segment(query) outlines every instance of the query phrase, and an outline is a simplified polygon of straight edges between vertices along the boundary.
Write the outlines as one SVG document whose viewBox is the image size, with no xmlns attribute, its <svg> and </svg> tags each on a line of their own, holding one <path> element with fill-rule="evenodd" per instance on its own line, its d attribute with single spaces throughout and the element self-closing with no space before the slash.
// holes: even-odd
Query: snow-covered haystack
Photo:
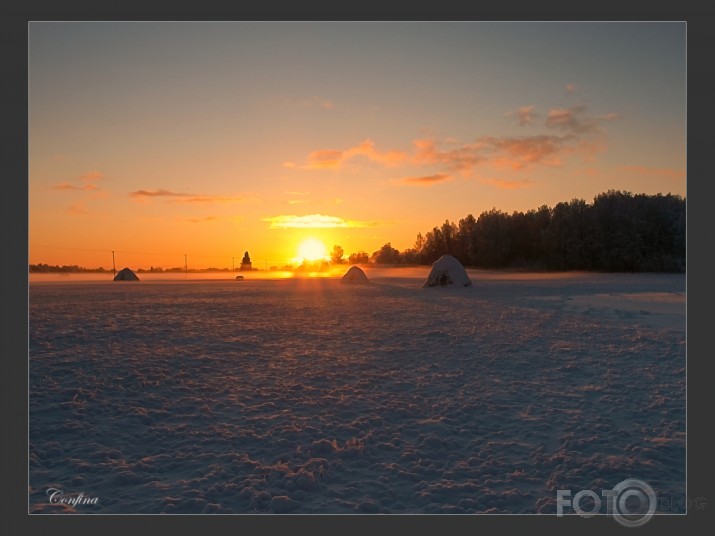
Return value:
<svg viewBox="0 0 715 536">
<path fill-rule="evenodd" d="M 422 286 L 424 287 L 445 286 L 452 285 L 460 287 L 467 287 L 472 285 L 471 281 L 468 276 L 464 267 L 457 259 L 449 255 L 444 255 L 433 263 L 431 271 L 426 281 Z"/>
<path fill-rule="evenodd" d="M 370 282 L 362 269 L 356 266 L 352 266 L 344 275 L 342 279 L 342 283 L 357 284 L 366 284 Z"/>
<path fill-rule="evenodd" d="M 114 281 L 139 281 L 138 277 L 132 270 L 128 268 L 124 268 L 117 273 L 114 278 Z"/>
</svg>

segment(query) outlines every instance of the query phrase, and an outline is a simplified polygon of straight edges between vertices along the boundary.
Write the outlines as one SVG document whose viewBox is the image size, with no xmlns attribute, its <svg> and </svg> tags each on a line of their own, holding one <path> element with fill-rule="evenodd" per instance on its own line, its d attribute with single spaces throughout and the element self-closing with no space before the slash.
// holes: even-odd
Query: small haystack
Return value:
<svg viewBox="0 0 715 536">
<path fill-rule="evenodd" d="M 459 287 L 466 287 L 473 286 L 469 278 L 463 265 L 455 258 L 449 255 L 444 255 L 433 263 L 431 271 L 427 279 L 422 287 L 447 286 L 453 285 Z"/>
<path fill-rule="evenodd" d="M 128 268 L 124 268 L 117 273 L 114 278 L 114 281 L 139 281 L 138 277 L 132 270 Z"/>
<path fill-rule="evenodd" d="M 353 284 L 367 284 L 370 282 L 363 270 L 357 266 L 352 266 L 344 275 L 342 278 L 342 283 Z"/>
</svg>

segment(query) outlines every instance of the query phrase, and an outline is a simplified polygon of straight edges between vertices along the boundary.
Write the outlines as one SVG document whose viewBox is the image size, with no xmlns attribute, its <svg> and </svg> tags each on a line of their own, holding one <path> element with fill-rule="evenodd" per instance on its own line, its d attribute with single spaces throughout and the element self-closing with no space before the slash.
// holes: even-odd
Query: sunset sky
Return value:
<svg viewBox="0 0 715 536">
<path fill-rule="evenodd" d="M 329 248 L 339 243 L 347 254 L 360 250 L 371 253 L 388 241 L 399 250 L 413 246 L 417 233 L 494 207 L 512 213 L 577 198 L 588 200 L 610 188 L 639 193 L 686 194 L 686 23 L 302 22 L 85 22 L 69 23 L 31 22 L 29 26 L 29 262 L 111 268 L 111 250 L 117 251 L 117 267 L 182 266 L 187 253 L 190 267 L 232 267 L 248 249 L 257 268 L 288 263 L 304 239 L 317 238 Z"/>
</svg>

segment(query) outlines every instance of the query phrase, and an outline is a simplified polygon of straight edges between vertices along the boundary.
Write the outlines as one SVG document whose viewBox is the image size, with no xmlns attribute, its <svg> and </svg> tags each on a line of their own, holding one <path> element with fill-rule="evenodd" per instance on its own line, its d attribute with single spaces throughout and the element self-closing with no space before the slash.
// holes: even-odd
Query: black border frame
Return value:
<svg viewBox="0 0 715 536">
<path fill-rule="evenodd" d="M 657 516 L 644 526 L 651 530 L 696 532 L 707 523 L 707 513 L 715 508 L 711 489 L 713 470 L 706 420 L 713 403 L 710 385 L 711 358 L 706 312 L 713 292 L 705 283 L 706 250 L 704 236 L 708 231 L 707 204 L 711 187 L 708 175 L 713 159 L 708 157 L 715 138 L 711 127 L 715 77 L 715 46 L 712 39 L 715 9 L 707 9 L 702 2 L 687 0 L 661 6 L 650 2 L 648 9 L 625 2 L 578 3 L 563 1 L 533 2 L 525 1 L 465 7 L 454 1 L 440 2 L 439 6 L 368 4 L 311 3 L 280 6 L 270 3 L 245 5 L 205 1 L 198 5 L 159 5 L 128 1 L 103 4 L 84 0 L 68 2 L 33 1 L 26 4 L 0 8 L 0 24 L 3 120 L 1 124 L 3 177 L 2 216 L 3 241 L 11 253 L 3 255 L 6 277 L 1 279 L 3 303 L 3 369 L 0 387 L 3 417 L 0 500 L 0 527 L 5 534 L 31 534 L 50 533 L 95 534 L 110 527 L 116 531 L 199 530 L 223 529 L 249 533 L 286 531 L 339 532 L 358 533 L 374 530 L 390 532 L 426 531 L 473 534 L 479 531 L 514 530 L 572 534 L 624 529 L 604 515 L 587 521 L 576 516 L 433 516 L 429 515 L 407 516 L 155 516 L 133 515 L 69 516 L 27 515 L 27 433 L 28 241 L 27 44 L 28 22 L 34 20 L 521 20 L 686 21 L 688 41 L 688 176 L 687 361 L 687 496 L 707 498 L 705 510 L 691 511 L 687 515 Z"/>
</svg>

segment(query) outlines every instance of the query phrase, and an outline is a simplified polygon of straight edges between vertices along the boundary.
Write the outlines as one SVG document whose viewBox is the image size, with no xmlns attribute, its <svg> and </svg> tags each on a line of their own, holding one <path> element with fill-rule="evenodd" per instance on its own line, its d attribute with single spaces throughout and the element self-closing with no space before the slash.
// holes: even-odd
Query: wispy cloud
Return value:
<svg viewBox="0 0 715 536">
<path fill-rule="evenodd" d="M 485 161 L 486 157 L 483 153 L 485 148 L 483 143 L 478 142 L 471 144 L 463 144 L 455 148 L 444 150 L 437 147 L 437 141 L 430 139 L 420 139 L 412 141 L 415 148 L 415 152 L 412 158 L 413 162 L 419 165 L 424 165 L 443 164 L 452 169 L 464 172 L 468 172 L 475 166 L 480 163 Z"/>
<path fill-rule="evenodd" d="M 576 84 L 572 83 L 567 83 L 565 87 L 565 91 L 566 95 L 571 95 L 577 92 L 578 91 L 578 87 Z"/>
<path fill-rule="evenodd" d="M 565 140 L 559 136 L 539 135 L 522 137 L 486 137 L 481 139 L 490 152 L 490 163 L 498 168 L 509 168 L 515 170 L 520 170 L 532 165 L 540 164 L 544 165 L 557 166 L 561 164 L 560 154 L 564 149 Z"/>
<path fill-rule="evenodd" d="M 84 200 L 79 202 L 68 207 L 67 212 L 72 215 L 85 215 L 91 212 L 86 208 Z"/>
<path fill-rule="evenodd" d="M 299 164 L 290 161 L 284 162 L 283 167 L 292 168 L 296 167 L 304 169 L 339 169 L 347 162 L 352 159 L 358 157 L 362 157 L 366 158 L 370 161 L 379 163 L 389 167 L 396 166 L 405 163 L 408 159 L 408 155 L 404 152 L 395 150 L 382 152 L 376 149 L 374 141 L 370 139 L 365 139 L 357 145 L 344 150 L 338 149 L 318 149 L 308 154 L 305 163 Z"/>
<path fill-rule="evenodd" d="M 430 186 L 440 182 L 446 181 L 450 179 L 450 175 L 446 174 L 433 174 L 435 175 L 424 176 L 406 177 L 399 180 L 399 182 L 412 185 L 423 186 Z"/>
<path fill-rule="evenodd" d="M 511 190 L 524 188 L 529 187 L 532 183 L 532 181 L 527 179 L 518 180 L 496 179 L 489 178 L 487 179 L 480 179 L 479 182 L 490 185 L 500 189 L 504 189 Z"/>
<path fill-rule="evenodd" d="M 105 178 L 104 174 L 98 171 L 94 170 L 83 174 L 79 176 L 79 179 L 86 182 L 91 182 L 99 180 Z"/>
<path fill-rule="evenodd" d="M 335 108 L 334 102 L 328 99 L 319 96 L 315 96 L 310 99 L 307 99 L 300 102 L 300 107 L 319 107 L 326 110 L 331 110 Z"/>
<path fill-rule="evenodd" d="M 683 180 L 686 176 L 686 171 L 677 169 L 667 168 L 660 168 L 641 166 L 622 166 L 620 169 L 625 172 L 646 176 L 657 177 L 663 177 L 675 180 Z"/>
<path fill-rule="evenodd" d="M 199 195 L 195 194 L 178 192 L 162 189 L 154 190 L 138 190 L 129 193 L 129 196 L 140 200 L 144 200 L 152 198 L 170 198 L 169 201 L 176 203 L 199 204 L 222 203 L 235 203 L 244 202 L 247 198 L 239 197 L 235 197 L 211 195 Z"/>
<path fill-rule="evenodd" d="M 536 108 L 532 105 L 519 107 L 515 111 L 507 112 L 507 116 L 516 118 L 520 126 L 532 125 L 536 119 L 539 115 L 539 114 L 533 110 Z"/>
<path fill-rule="evenodd" d="M 130 193 L 129 195 L 132 197 L 182 197 L 191 196 L 192 194 L 173 192 L 168 190 L 160 189 L 154 190 L 138 190 Z"/>
<path fill-rule="evenodd" d="M 54 186 L 54 189 L 61 190 L 66 190 L 87 191 L 98 190 L 99 188 L 94 184 L 90 183 L 79 186 L 75 185 L 65 182 L 66 183 L 61 183 Z"/>
<path fill-rule="evenodd" d="M 484 167 L 521 171 L 536 166 L 561 166 L 565 157 L 577 155 L 587 162 L 593 162 L 598 154 L 606 150 L 605 123 L 620 118 L 619 114 L 613 112 L 598 116 L 591 115 L 585 104 L 562 108 L 551 108 L 546 115 L 537 112 L 534 105 L 527 105 L 507 113 L 508 117 L 514 117 L 519 124 L 540 128 L 543 132 L 525 136 L 482 136 L 470 142 L 463 142 L 450 137 L 441 140 L 426 138 L 412 140 L 412 152 L 396 150 L 379 150 L 370 138 L 348 149 L 318 149 L 309 153 L 304 163 L 285 162 L 284 167 L 319 170 L 337 170 L 353 159 L 360 157 L 387 167 L 410 167 L 412 175 L 391 181 L 398 184 L 428 186 L 447 180 L 456 173 L 473 178 L 477 169 Z M 526 183 L 516 182 L 500 182 L 494 186 L 512 189 L 522 187 Z"/>
<path fill-rule="evenodd" d="M 312 214 L 303 216 L 291 215 L 281 215 L 263 218 L 263 220 L 269 223 L 271 228 L 310 228 L 314 229 L 325 228 L 355 228 L 372 227 L 379 224 L 376 222 L 368 222 L 353 220 L 347 220 L 340 217 L 318 214 Z"/>
<path fill-rule="evenodd" d="M 84 196 L 68 208 L 67 212 L 72 215 L 85 215 L 90 213 L 86 205 L 91 201 L 98 198 L 107 197 L 108 193 L 95 184 L 97 180 L 104 179 L 104 174 L 96 170 L 87 172 L 76 177 L 73 182 L 64 182 L 54 185 L 52 188 L 56 190 L 68 192 L 86 192 Z"/>
<path fill-rule="evenodd" d="M 72 190 L 79 191 L 86 191 L 101 190 L 94 182 L 105 178 L 104 174 L 98 171 L 91 171 L 75 177 L 79 180 L 79 184 L 74 184 L 70 182 L 65 182 L 57 184 L 52 188 L 59 190 L 63 190 L 68 191 Z"/>
<path fill-rule="evenodd" d="M 586 107 L 581 105 L 565 108 L 557 108 L 549 110 L 545 124 L 546 127 L 556 129 L 575 134 L 586 134 L 598 132 L 599 129 L 597 121 L 593 118 L 585 115 Z"/>
</svg>

